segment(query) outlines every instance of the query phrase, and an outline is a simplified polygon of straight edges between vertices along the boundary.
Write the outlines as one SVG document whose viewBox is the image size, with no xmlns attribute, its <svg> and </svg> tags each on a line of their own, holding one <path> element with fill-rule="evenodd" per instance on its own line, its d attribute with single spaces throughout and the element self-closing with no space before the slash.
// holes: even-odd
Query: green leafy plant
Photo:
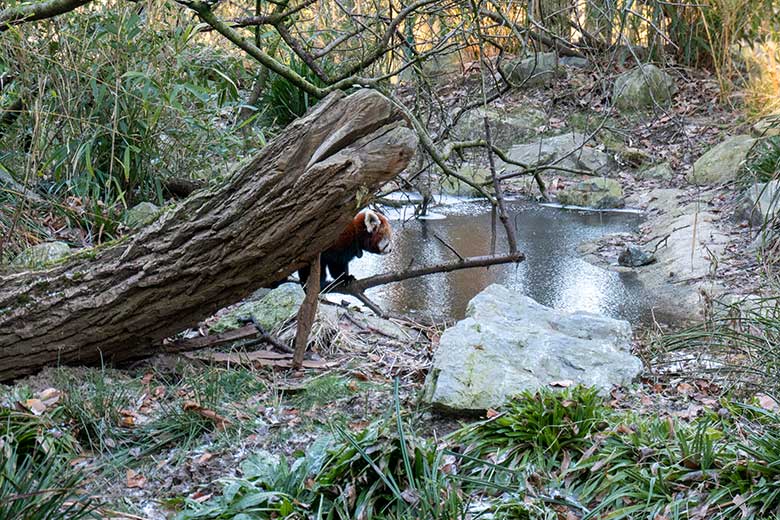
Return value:
<svg viewBox="0 0 780 520">
<path fill-rule="evenodd" d="M 295 85 L 287 79 L 275 73 L 270 73 L 267 88 L 262 97 L 263 110 L 267 119 L 280 126 L 285 126 L 297 118 L 305 114 L 318 100 Z M 291 54 L 288 66 L 297 74 L 318 87 L 326 86 L 300 59 Z"/>
<path fill-rule="evenodd" d="M 499 416 L 466 429 L 459 437 L 460 441 L 469 446 L 468 454 L 480 458 L 488 452 L 504 449 L 508 450 L 501 457 L 508 461 L 515 454 L 531 449 L 539 449 L 553 458 L 564 449 L 582 451 L 589 445 L 588 440 L 593 433 L 604 426 L 609 411 L 595 389 L 578 386 L 557 391 L 547 390 L 536 393 L 524 392 L 508 403 Z"/>
<path fill-rule="evenodd" d="M 751 151 L 742 170 L 741 175 L 744 180 L 748 183 L 761 182 L 768 182 L 780 178 L 780 136 L 771 136 L 760 139 Z"/>
</svg>

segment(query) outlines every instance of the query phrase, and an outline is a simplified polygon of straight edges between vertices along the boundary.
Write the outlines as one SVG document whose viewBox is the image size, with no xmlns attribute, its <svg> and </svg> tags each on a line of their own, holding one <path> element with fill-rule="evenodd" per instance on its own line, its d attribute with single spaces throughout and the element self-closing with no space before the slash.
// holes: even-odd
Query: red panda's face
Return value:
<svg viewBox="0 0 780 520">
<path fill-rule="evenodd" d="M 389 254 L 392 250 L 392 229 L 387 218 L 383 215 L 370 210 L 366 210 L 364 220 L 367 236 L 361 247 L 366 251 L 377 254 Z"/>
</svg>

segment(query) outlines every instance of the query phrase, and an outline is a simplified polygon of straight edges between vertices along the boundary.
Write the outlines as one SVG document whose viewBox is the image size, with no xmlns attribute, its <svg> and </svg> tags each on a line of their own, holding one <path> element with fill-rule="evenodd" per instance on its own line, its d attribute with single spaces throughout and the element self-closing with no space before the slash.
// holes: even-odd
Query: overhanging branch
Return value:
<svg viewBox="0 0 780 520">
<path fill-rule="evenodd" d="M 79 7 L 92 2 L 92 0 L 51 0 L 32 4 L 10 7 L 0 11 L 0 33 L 6 30 L 13 26 L 28 22 L 50 18 L 69 12 Z"/>
</svg>

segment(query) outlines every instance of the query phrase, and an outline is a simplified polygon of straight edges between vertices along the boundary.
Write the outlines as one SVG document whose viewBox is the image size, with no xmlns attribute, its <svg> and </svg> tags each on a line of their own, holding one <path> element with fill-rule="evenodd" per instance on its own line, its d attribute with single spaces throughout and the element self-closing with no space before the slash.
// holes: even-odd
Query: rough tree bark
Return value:
<svg viewBox="0 0 780 520">
<path fill-rule="evenodd" d="M 285 277 L 327 247 L 360 206 L 360 198 L 403 170 L 416 149 L 417 135 L 407 128 L 390 102 L 375 91 L 363 90 L 347 97 L 336 92 L 321 101 L 309 115 L 297 121 L 219 187 L 194 194 L 146 228 L 120 242 L 76 255 L 46 270 L 0 276 L 0 381 L 24 375 L 54 363 L 93 363 L 100 360 L 119 361 L 152 354 L 160 341 L 269 283 Z"/>
</svg>

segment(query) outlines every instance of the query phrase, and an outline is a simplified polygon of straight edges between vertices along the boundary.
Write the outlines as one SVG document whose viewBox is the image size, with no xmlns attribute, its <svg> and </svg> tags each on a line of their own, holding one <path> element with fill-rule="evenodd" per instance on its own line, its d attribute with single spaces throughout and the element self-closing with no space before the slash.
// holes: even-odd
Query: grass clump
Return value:
<svg viewBox="0 0 780 520">
<path fill-rule="evenodd" d="M 69 432 L 52 419 L 0 406 L 0 519 L 48 520 L 54 518 L 73 520 L 93 517 L 94 505 L 79 490 L 86 477 L 72 468 L 68 461 L 79 452 L 79 445 Z"/>
<path fill-rule="evenodd" d="M 61 414 L 68 420 L 76 437 L 85 448 L 98 453 L 108 453 L 117 449 L 130 447 L 133 438 L 131 429 L 122 426 L 122 410 L 130 409 L 137 393 L 119 373 L 105 369 L 99 370 L 88 370 L 81 374 L 76 374 L 62 370 L 58 374 L 58 386 L 63 389 L 63 397 L 60 409 Z"/>
<path fill-rule="evenodd" d="M 693 361 L 712 377 L 716 377 L 722 386 L 726 386 L 742 395 L 750 392 L 763 391 L 780 397 L 780 297 L 751 298 L 731 303 L 718 302 L 717 310 L 707 321 L 676 333 L 664 336 L 657 341 L 655 346 L 658 350 L 660 364 L 667 358 L 672 362 Z"/>
<path fill-rule="evenodd" d="M 367 518 L 404 519 L 413 518 L 448 519 L 464 517 L 466 506 L 461 493 L 453 484 L 449 473 L 441 470 L 452 457 L 434 443 L 408 434 L 401 418 L 396 385 L 396 404 L 394 416 L 388 416 L 353 435 L 341 426 L 334 426 L 335 437 L 324 435 L 305 452 L 294 453 L 291 461 L 261 451 L 251 456 L 241 465 L 242 478 L 226 480 L 223 495 L 203 504 L 184 499 L 185 509 L 179 513 L 176 520 L 239 518 L 317 518 L 340 519 Z"/>
<path fill-rule="evenodd" d="M 350 386 L 350 381 L 337 374 L 328 374 L 314 378 L 307 382 L 302 391 L 294 396 L 293 403 L 301 409 L 306 410 L 322 405 L 326 405 L 333 402 L 347 397 L 355 392 Z"/>
<path fill-rule="evenodd" d="M 780 174 L 780 136 L 769 136 L 760 139 L 753 148 L 750 153 L 743 168 L 742 175 L 744 179 L 750 183 L 757 182 L 768 182 L 777 179 Z"/>
<path fill-rule="evenodd" d="M 55 454 L 51 454 L 40 460 L 29 454 L 17 451 L 14 443 L 0 444 L 0 518 L 7 519 L 42 520 L 60 519 L 67 520 L 76 520 L 84 518 L 99 518 L 93 514 L 94 507 L 90 500 L 80 494 L 79 488 L 84 482 L 85 476 L 70 468 L 65 459 Z"/>
<path fill-rule="evenodd" d="M 496 449 L 507 449 L 506 459 L 531 449 L 538 449 L 553 458 L 564 449 L 582 451 L 588 446 L 591 435 L 600 428 L 606 425 L 604 421 L 609 411 L 595 389 L 583 387 L 566 388 L 559 392 L 524 392 L 505 406 L 501 415 L 495 418 L 467 429 L 460 439 L 465 443 L 469 444 L 477 456 Z"/>
</svg>

